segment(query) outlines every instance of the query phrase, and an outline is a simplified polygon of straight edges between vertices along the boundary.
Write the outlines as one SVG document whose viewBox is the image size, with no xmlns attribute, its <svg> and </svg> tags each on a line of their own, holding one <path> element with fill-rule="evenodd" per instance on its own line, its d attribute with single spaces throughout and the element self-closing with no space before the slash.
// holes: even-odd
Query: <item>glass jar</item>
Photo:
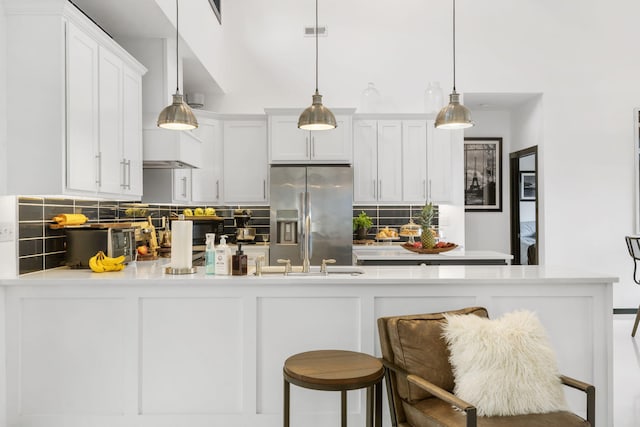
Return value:
<svg viewBox="0 0 640 427">
<path fill-rule="evenodd" d="M 442 89 L 439 84 L 439 82 L 429 82 L 427 89 L 425 91 L 425 113 L 436 113 L 440 111 L 444 105 L 444 95 Z"/>
<path fill-rule="evenodd" d="M 369 82 L 367 88 L 362 91 L 361 98 L 361 112 L 366 113 L 374 113 L 379 112 L 380 100 L 380 93 L 376 88 L 373 82 Z"/>
</svg>

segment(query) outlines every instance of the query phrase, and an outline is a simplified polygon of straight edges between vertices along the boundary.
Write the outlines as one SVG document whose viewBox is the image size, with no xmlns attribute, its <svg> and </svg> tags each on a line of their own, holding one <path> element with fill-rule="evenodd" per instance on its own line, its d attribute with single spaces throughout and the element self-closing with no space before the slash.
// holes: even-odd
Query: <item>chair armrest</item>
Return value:
<svg viewBox="0 0 640 427">
<path fill-rule="evenodd" d="M 477 419 L 476 408 L 472 405 L 458 398 L 454 395 L 430 382 L 416 375 L 410 374 L 404 369 L 397 365 L 383 358 L 379 359 L 385 368 L 399 375 L 406 377 L 409 382 L 430 393 L 435 397 L 448 403 L 465 412 L 466 416 L 466 427 L 477 427 Z"/>
<path fill-rule="evenodd" d="M 595 427 L 595 386 L 575 379 L 564 375 L 560 375 L 560 379 L 563 384 L 567 386 L 572 388 L 577 389 L 586 393 L 587 403 L 587 420 L 592 427 Z"/>
</svg>

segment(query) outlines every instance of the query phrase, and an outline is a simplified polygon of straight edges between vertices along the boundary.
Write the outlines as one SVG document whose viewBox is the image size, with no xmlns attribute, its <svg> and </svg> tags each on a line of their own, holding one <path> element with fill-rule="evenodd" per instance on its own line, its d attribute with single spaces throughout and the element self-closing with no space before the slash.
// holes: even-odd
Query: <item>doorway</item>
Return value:
<svg viewBox="0 0 640 427">
<path fill-rule="evenodd" d="M 512 265 L 538 265 L 539 261 L 538 254 L 539 249 L 538 216 L 538 183 L 537 146 L 510 153 L 510 211 L 511 229 L 510 233 L 512 261 Z"/>
</svg>

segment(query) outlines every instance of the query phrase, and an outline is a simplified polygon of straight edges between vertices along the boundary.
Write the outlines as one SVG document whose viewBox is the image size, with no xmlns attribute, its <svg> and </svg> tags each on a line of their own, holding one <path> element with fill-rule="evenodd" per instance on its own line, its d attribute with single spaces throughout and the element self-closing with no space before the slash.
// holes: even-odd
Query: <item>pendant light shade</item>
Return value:
<svg viewBox="0 0 640 427">
<path fill-rule="evenodd" d="M 190 130 L 198 127 L 197 119 L 196 118 L 188 104 L 184 103 L 183 94 L 177 93 L 173 95 L 173 103 L 163 109 L 159 115 L 157 122 L 157 125 L 162 128 L 174 130 Z"/>
<path fill-rule="evenodd" d="M 315 93 L 312 97 L 312 105 L 303 111 L 298 120 L 298 128 L 306 130 L 329 130 L 337 127 L 337 123 L 334 114 L 322 104 L 322 95 L 319 94 L 318 87 L 318 0 L 315 1 L 316 9 L 315 19 L 316 21 L 315 29 L 316 55 L 316 69 L 315 71 L 316 85 Z"/>
<path fill-rule="evenodd" d="M 190 130 L 198 127 L 198 122 L 189 105 L 185 103 L 182 95 L 179 90 L 179 61 L 178 48 L 179 44 L 178 19 L 178 0 L 176 0 L 176 92 L 173 96 L 173 103 L 162 110 L 158 117 L 157 126 L 161 128 L 173 130 Z"/>
<path fill-rule="evenodd" d="M 449 104 L 441 109 L 438 114 L 435 121 L 435 127 L 442 129 L 462 129 L 474 126 L 471 116 L 470 110 L 460 103 L 459 100 L 460 95 L 456 92 L 456 74 L 455 53 L 456 45 L 455 40 L 456 30 L 455 7 L 455 0 L 453 0 L 453 89 L 450 98 Z"/>
</svg>

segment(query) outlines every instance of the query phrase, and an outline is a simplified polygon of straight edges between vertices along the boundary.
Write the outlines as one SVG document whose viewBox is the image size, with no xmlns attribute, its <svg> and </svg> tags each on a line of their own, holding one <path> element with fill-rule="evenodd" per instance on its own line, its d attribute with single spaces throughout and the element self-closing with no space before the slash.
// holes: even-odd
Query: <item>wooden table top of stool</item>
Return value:
<svg viewBox="0 0 640 427">
<path fill-rule="evenodd" d="M 317 350 L 296 354 L 290 357 L 285 361 L 283 371 L 285 378 L 290 382 L 302 387 L 323 390 L 349 390 L 368 387 L 380 381 L 384 374 L 383 366 L 378 359 L 370 355 L 357 352 L 341 350 Z"/>
</svg>

